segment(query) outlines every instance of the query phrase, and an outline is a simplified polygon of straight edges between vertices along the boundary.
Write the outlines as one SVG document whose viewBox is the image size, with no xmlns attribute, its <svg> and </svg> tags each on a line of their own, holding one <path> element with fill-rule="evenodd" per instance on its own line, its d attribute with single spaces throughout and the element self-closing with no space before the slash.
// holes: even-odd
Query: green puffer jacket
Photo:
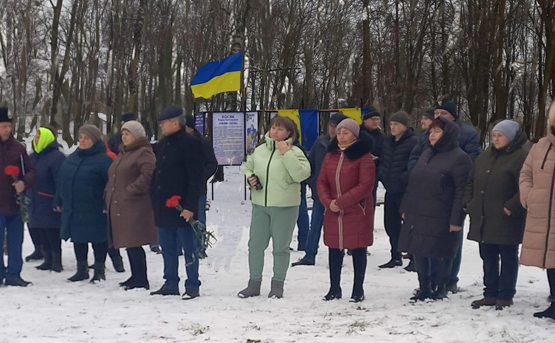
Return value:
<svg viewBox="0 0 555 343">
<path fill-rule="evenodd" d="M 254 173 L 259 179 L 263 187 L 260 191 L 251 187 L 252 203 L 260 206 L 281 207 L 300 206 L 300 183 L 305 180 L 310 176 L 311 172 L 310 164 L 301 149 L 295 146 L 283 155 L 276 147 L 276 142 L 269 137 L 269 132 L 265 137 L 265 143 L 256 148 L 255 152 L 247 158 L 242 172 L 249 178 Z M 291 145 L 291 138 L 285 141 Z"/>
</svg>

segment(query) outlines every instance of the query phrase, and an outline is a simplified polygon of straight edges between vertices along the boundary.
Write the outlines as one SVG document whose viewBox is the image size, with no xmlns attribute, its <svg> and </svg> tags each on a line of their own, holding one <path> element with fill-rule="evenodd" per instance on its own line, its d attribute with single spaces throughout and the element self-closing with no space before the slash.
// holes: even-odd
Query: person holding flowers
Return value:
<svg viewBox="0 0 555 343">
<path fill-rule="evenodd" d="M 177 105 L 171 105 L 163 110 L 158 119 L 159 125 L 164 136 L 155 146 L 156 164 L 150 188 L 150 195 L 164 262 L 164 276 L 165 282 L 160 289 L 151 293 L 151 295 L 179 295 L 178 254 L 178 239 L 182 245 L 186 264 L 187 279 L 185 283 L 185 292 L 182 299 L 187 300 L 196 298 L 200 295 L 199 290 L 201 283 L 198 278 L 199 260 L 199 243 L 194 230 L 189 221 L 194 218 L 198 218 L 198 212 L 199 198 L 205 181 L 204 176 L 204 155 L 201 141 L 185 132 L 185 120 L 182 107 Z M 173 196 L 179 196 L 178 202 L 169 207 L 167 201 Z M 174 209 L 178 204 L 182 207 L 182 212 Z"/>
<path fill-rule="evenodd" d="M 67 280 L 74 282 L 89 279 L 87 260 L 88 250 L 88 243 L 92 243 L 95 261 L 94 266 L 94 273 L 91 283 L 105 279 L 105 262 L 108 248 L 107 227 L 107 220 L 105 212 L 104 191 L 108 178 L 108 169 L 113 161 L 106 153 L 106 148 L 101 139 L 101 132 L 95 125 L 83 125 L 79 130 L 79 146 L 64 162 L 60 170 L 55 198 L 56 210 L 62 213 L 60 235 L 63 240 L 72 240 L 77 263 L 77 272 Z"/>
<path fill-rule="evenodd" d="M 23 145 L 16 141 L 12 133 L 12 120 L 8 116 L 8 108 L 0 108 L 0 167 L 2 171 L 0 175 L 0 247 L 4 246 L 4 230 L 7 230 L 8 263 L 5 267 L 3 256 L 0 260 L 0 284 L 4 283 L 8 286 L 26 286 L 30 283 L 22 279 L 20 275 L 23 263 L 22 254 L 23 232 L 24 227 L 20 207 L 26 204 L 18 204 L 17 199 L 22 199 L 23 192 L 33 185 L 37 176 L 37 172 L 30 160 Z"/>
<path fill-rule="evenodd" d="M 61 217 L 60 213 L 54 211 L 54 199 L 58 174 L 65 157 L 60 151 L 56 140 L 55 129 L 47 126 L 48 127 L 40 127 L 33 140 L 32 145 L 34 151 L 30 156 L 31 161 L 35 166 L 37 170 L 37 180 L 29 192 L 30 201 L 28 215 L 29 223 L 28 225 L 30 233 L 32 229 L 39 235 L 44 257 L 44 262 L 35 268 L 42 270 L 51 270 L 59 273 L 62 271 L 61 254 L 61 241 L 60 237 Z"/>
<path fill-rule="evenodd" d="M 126 289 L 142 288 L 149 289 L 149 284 L 147 276 L 146 256 L 142 246 L 158 243 L 158 236 L 154 221 L 154 216 L 148 192 L 155 166 L 156 159 L 141 123 L 137 121 L 128 121 L 122 125 L 121 136 L 122 143 L 119 147 L 119 153 L 115 161 L 108 170 L 109 179 L 105 191 L 105 198 L 108 215 L 108 242 L 110 247 L 116 249 L 126 247 L 131 269 L 131 278 L 119 284 Z"/>
</svg>

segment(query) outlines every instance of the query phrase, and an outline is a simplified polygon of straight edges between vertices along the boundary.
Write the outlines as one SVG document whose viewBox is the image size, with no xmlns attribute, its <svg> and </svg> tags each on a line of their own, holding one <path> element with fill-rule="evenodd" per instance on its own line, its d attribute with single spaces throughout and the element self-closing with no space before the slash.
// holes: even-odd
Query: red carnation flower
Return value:
<svg viewBox="0 0 555 343">
<path fill-rule="evenodd" d="M 20 168 L 17 166 L 6 166 L 4 171 L 5 175 L 15 177 L 13 178 L 17 178 L 19 176 L 20 172 Z"/>
<path fill-rule="evenodd" d="M 179 201 L 180 203 L 181 198 L 180 196 L 174 195 L 166 201 L 166 206 L 170 208 L 174 208 L 178 206 L 179 206 Z"/>
</svg>

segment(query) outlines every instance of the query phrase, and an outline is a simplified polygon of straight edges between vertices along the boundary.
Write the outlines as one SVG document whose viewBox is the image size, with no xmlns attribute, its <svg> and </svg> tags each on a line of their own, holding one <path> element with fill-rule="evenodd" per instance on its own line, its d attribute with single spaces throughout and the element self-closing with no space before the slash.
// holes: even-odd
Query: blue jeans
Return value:
<svg viewBox="0 0 555 343">
<path fill-rule="evenodd" d="M 200 195 L 199 201 L 198 216 L 198 220 L 204 224 L 206 225 L 206 207 L 207 195 L 208 194 L 204 193 Z"/>
<path fill-rule="evenodd" d="M 179 239 L 184 251 L 184 255 L 186 264 L 187 279 L 185 283 L 185 288 L 198 290 L 201 284 L 198 278 L 199 261 L 198 256 L 198 247 L 199 243 L 192 227 L 188 223 L 187 226 L 176 228 L 159 228 L 159 240 L 162 251 L 162 255 L 164 262 L 164 278 L 166 281 L 163 287 L 173 290 L 178 290 L 180 278 L 178 272 L 178 250 L 176 242 Z"/>
<path fill-rule="evenodd" d="M 299 208 L 299 212 L 297 220 L 298 234 L 298 250 L 305 250 L 307 242 L 309 231 L 309 222 L 308 211 L 307 206 L 306 193 L 301 193 L 301 202 Z"/>
<path fill-rule="evenodd" d="M 317 254 L 323 225 L 325 208 L 319 200 L 313 200 L 313 207 L 311 219 L 311 226 L 309 231 L 306 245 L 305 250 L 305 255 L 303 259 L 314 262 Z"/>
<path fill-rule="evenodd" d="M 0 282 L 4 279 L 9 280 L 19 279 L 23 263 L 22 254 L 23 232 L 23 222 L 20 214 L 0 214 L 0 247 L 3 247 L 4 243 L 4 229 L 7 229 L 7 239 L 8 261 L 7 268 L 4 263 L 3 253 L 0 259 Z"/>
<path fill-rule="evenodd" d="M 453 263 L 449 280 L 448 285 L 453 285 L 457 284 L 459 280 L 458 275 L 460 270 L 462 259 L 463 242 L 464 238 L 464 221 L 463 224 L 463 229 L 460 230 L 459 243 L 457 253 L 454 259 L 453 258 Z"/>
</svg>

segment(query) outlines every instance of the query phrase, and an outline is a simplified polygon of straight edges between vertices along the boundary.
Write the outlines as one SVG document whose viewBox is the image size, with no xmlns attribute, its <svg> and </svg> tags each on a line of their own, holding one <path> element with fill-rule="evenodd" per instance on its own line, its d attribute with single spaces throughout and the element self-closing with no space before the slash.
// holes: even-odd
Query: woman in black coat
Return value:
<svg viewBox="0 0 555 343">
<path fill-rule="evenodd" d="M 524 147 L 527 142 L 527 138 L 525 134 L 519 131 L 519 123 L 509 120 L 503 120 L 492 129 L 492 144 L 477 158 L 466 188 L 464 203 L 467 212 L 470 216 L 470 230 L 467 238 L 479 243 L 480 256 L 483 260 L 484 280 L 484 298 L 472 302 L 472 308 L 478 308 L 484 306 L 495 306 L 498 310 L 513 304 L 513 298 L 516 292 L 516 285 L 518 273 L 518 257 L 519 245 L 522 241 L 526 219 L 526 211 L 522 206 L 520 201 L 519 182 L 520 172 L 529 151 Z"/>
<path fill-rule="evenodd" d="M 411 300 L 423 300 L 427 298 L 442 299 L 446 297 L 446 284 L 449 277 L 453 259 L 456 255 L 459 239 L 459 232 L 462 228 L 465 214 L 462 205 L 463 196 L 469 173 L 472 167 L 472 162 L 469 156 L 462 150 L 458 146 L 457 140 L 461 129 L 453 122 L 440 117 L 434 120 L 430 126 L 428 137 L 428 143 L 431 148 L 424 151 L 410 175 L 408 186 L 401 205 L 400 210 L 404 219 L 398 250 L 407 252 L 415 256 L 415 260 L 420 286 L 419 292 Z M 430 278 L 431 259 L 436 261 L 438 288 L 432 293 Z"/>
<path fill-rule="evenodd" d="M 30 156 L 31 161 L 37 170 L 37 178 L 35 183 L 28 192 L 30 200 L 28 214 L 29 224 L 28 222 L 29 230 L 34 229 L 40 236 L 44 258 L 44 262 L 35 268 L 41 270 L 51 270 L 57 272 L 61 272 L 63 268 L 61 262 L 61 241 L 60 237 L 61 217 L 60 213 L 54 211 L 54 197 L 56 193 L 56 184 L 59 171 L 66 157 L 60 152 L 54 131 L 47 127 L 40 127 L 33 140 L 32 146 L 34 151 Z"/>
</svg>

